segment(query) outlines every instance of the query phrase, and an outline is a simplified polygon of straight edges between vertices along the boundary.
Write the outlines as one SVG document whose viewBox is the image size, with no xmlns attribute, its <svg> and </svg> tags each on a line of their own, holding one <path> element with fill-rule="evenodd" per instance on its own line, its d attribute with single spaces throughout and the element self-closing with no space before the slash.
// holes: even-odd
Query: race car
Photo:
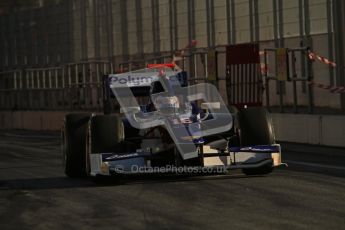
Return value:
<svg viewBox="0 0 345 230">
<path fill-rule="evenodd" d="M 121 106 L 119 114 L 109 114 L 109 109 L 105 109 L 105 114 L 72 113 L 65 116 L 62 132 L 62 149 L 65 173 L 68 177 L 103 176 L 130 174 L 163 173 L 173 174 L 216 173 L 227 173 L 233 169 L 241 169 L 245 175 L 261 175 L 271 173 L 273 168 L 281 165 L 281 146 L 276 143 L 271 118 L 264 107 L 252 107 L 238 108 L 225 105 L 215 88 L 207 84 L 194 86 L 188 86 L 185 72 L 177 71 L 166 65 L 156 65 L 156 66 L 126 73 L 108 75 L 104 77 L 104 105 L 109 104 L 111 96 L 115 98 Z"/>
</svg>

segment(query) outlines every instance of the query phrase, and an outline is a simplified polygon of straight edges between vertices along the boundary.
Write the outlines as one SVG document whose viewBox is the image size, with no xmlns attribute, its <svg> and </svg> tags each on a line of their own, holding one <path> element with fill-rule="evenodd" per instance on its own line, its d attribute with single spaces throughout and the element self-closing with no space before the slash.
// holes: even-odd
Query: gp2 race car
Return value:
<svg viewBox="0 0 345 230">
<path fill-rule="evenodd" d="M 225 173 L 233 169 L 241 169 L 245 175 L 259 175 L 271 173 L 273 168 L 281 165 L 281 147 L 275 141 L 272 123 L 269 115 L 264 107 L 251 107 L 239 109 L 225 106 L 220 97 L 215 97 L 218 101 L 206 102 L 180 93 L 177 89 L 187 89 L 186 73 L 172 70 L 163 65 L 157 68 L 147 68 L 142 70 L 118 74 L 107 75 L 104 79 L 104 89 L 105 105 L 109 102 L 111 97 L 115 97 L 121 104 L 120 114 L 104 114 L 74 113 L 66 114 L 62 131 L 62 147 L 65 172 L 68 177 L 101 176 L 124 174 L 160 173 Z M 211 121 L 216 120 L 221 121 L 218 131 L 209 133 Z M 185 92 L 191 91 L 189 87 Z"/>
</svg>

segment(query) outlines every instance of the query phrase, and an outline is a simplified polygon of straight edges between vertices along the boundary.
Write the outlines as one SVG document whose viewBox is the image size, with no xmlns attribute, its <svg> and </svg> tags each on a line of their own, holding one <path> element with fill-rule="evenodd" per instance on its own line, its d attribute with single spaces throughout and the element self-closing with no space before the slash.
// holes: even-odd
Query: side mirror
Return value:
<svg viewBox="0 0 345 230">
<path fill-rule="evenodd" d="M 208 110 L 213 109 L 220 109 L 220 102 L 210 102 L 206 103 L 202 103 L 201 105 L 201 109 L 207 110 L 206 111 L 206 113 L 204 117 L 199 120 L 203 121 L 207 119 L 208 119 L 209 115 L 210 115 L 210 111 Z"/>
<path fill-rule="evenodd" d="M 141 111 L 140 108 L 141 107 L 121 107 L 120 109 L 120 113 L 137 113 Z"/>
</svg>

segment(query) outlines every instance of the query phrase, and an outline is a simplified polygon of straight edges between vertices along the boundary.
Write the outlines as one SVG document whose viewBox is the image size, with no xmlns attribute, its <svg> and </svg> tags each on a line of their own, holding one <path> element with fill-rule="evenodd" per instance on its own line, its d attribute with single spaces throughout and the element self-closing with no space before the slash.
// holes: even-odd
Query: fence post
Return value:
<svg viewBox="0 0 345 230">
<path fill-rule="evenodd" d="M 313 86 L 310 84 L 308 84 L 308 93 L 309 109 L 309 113 L 312 114 L 314 113 L 314 97 Z M 309 57 L 308 59 L 307 57 L 307 73 L 308 81 L 311 82 L 313 81 L 312 66 L 312 62 Z M 308 54 L 308 49 L 304 51 L 304 56 L 307 56 Z"/>
<path fill-rule="evenodd" d="M 296 80 L 297 76 L 296 67 L 296 61 L 295 50 L 291 50 L 291 58 L 292 64 L 291 69 L 292 67 L 292 73 L 293 93 L 294 109 L 294 113 L 298 113 L 298 108 L 297 103 L 298 105 L 297 92 L 297 84 Z"/>
</svg>

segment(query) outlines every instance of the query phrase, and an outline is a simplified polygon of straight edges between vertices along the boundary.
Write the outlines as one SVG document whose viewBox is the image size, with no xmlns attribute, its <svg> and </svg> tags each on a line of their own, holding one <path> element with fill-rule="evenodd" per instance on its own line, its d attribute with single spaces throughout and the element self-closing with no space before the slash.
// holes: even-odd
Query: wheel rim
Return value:
<svg viewBox="0 0 345 230">
<path fill-rule="evenodd" d="M 64 127 L 61 132 L 61 145 L 62 161 L 62 165 L 64 169 L 65 173 L 66 172 L 67 162 L 67 155 L 66 150 L 67 152 L 66 142 L 65 127 Z"/>
<path fill-rule="evenodd" d="M 91 172 L 90 161 L 91 145 L 91 128 L 89 124 L 88 131 L 86 137 L 86 146 L 85 150 L 86 148 L 85 155 L 85 172 L 87 176 L 89 176 Z"/>
</svg>

